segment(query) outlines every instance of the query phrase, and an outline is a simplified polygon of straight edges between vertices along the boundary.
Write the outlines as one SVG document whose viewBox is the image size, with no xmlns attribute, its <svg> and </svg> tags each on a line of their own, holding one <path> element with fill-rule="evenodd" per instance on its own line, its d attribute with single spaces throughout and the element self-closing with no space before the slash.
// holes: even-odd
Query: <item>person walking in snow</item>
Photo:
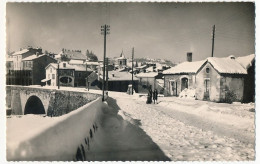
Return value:
<svg viewBox="0 0 260 164">
<path fill-rule="evenodd" d="M 152 97 L 153 93 L 151 87 L 148 91 L 147 102 L 145 103 L 150 104 L 152 103 Z"/>
<path fill-rule="evenodd" d="M 156 88 L 153 93 L 153 100 L 155 105 L 155 100 L 157 104 L 158 102 L 157 103 L 158 96 L 158 92 Z"/>
</svg>

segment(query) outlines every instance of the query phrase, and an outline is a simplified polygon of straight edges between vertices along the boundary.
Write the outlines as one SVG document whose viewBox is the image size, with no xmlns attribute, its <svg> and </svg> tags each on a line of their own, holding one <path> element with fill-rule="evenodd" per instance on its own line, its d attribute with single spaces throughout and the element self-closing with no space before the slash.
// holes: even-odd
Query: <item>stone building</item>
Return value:
<svg viewBox="0 0 260 164">
<path fill-rule="evenodd" d="M 7 60 L 7 65 L 6 84 L 9 85 L 40 85 L 43 78 L 45 78 L 45 67 L 50 63 L 54 63 L 57 61 L 52 57 L 48 55 L 50 54 L 40 54 L 41 50 L 39 52 L 35 50 L 36 54 L 32 54 L 31 50 L 29 48 L 28 52 L 27 50 L 23 50 L 22 54 L 20 50 L 19 54 L 18 51 L 15 56 Z M 16 60 L 19 59 L 19 62 Z"/>
<path fill-rule="evenodd" d="M 178 96 L 182 90 L 186 88 L 191 89 L 191 88 L 195 89 L 196 99 L 203 100 L 207 100 L 221 102 L 225 102 L 231 95 L 234 101 L 252 101 L 254 96 L 254 85 L 249 86 L 253 83 L 254 77 L 254 55 L 250 55 L 248 56 L 235 58 L 234 56 L 225 57 L 225 58 L 210 57 L 205 60 L 193 62 L 184 62 L 170 69 L 163 72 L 164 76 L 164 82 L 165 94 L 169 96 Z"/>
<path fill-rule="evenodd" d="M 58 68 L 58 64 L 56 63 L 52 63 L 50 64 L 45 68 L 46 72 L 46 77 L 41 81 L 46 83 L 46 85 L 54 86 L 58 86 L 58 76 L 59 78 L 59 82 L 60 86 L 69 86 L 73 87 L 86 86 L 86 77 L 93 71 L 89 69 L 86 70 L 86 65 L 73 65 L 69 64 L 66 62 L 62 62 L 60 63 L 59 64 L 59 70 Z"/>
<path fill-rule="evenodd" d="M 185 62 L 181 63 L 176 66 L 164 71 L 163 70 L 164 81 L 165 95 L 170 96 L 178 96 L 182 90 L 183 91 L 186 88 L 192 88 L 196 87 L 194 86 L 196 78 L 196 74 L 201 66 L 207 61 L 203 60 L 202 61 L 190 62 Z"/>
</svg>

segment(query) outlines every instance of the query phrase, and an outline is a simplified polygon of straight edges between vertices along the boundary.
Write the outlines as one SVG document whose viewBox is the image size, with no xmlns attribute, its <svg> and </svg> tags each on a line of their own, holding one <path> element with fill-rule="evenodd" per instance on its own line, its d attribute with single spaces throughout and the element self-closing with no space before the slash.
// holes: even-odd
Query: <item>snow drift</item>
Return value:
<svg viewBox="0 0 260 164">
<path fill-rule="evenodd" d="M 182 98 L 195 99 L 196 95 L 195 97 L 195 92 L 196 90 L 192 88 L 187 89 L 186 87 L 179 95 L 179 98 Z"/>
</svg>

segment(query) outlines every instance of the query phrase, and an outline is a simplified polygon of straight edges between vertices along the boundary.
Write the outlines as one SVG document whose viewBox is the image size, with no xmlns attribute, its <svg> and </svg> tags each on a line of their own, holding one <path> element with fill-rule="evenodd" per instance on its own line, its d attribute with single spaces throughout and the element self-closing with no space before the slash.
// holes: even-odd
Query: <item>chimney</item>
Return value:
<svg viewBox="0 0 260 164">
<path fill-rule="evenodd" d="M 188 62 L 192 62 L 192 54 L 193 53 L 189 52 L 187 54 L 187 60 Z"/>
</svg>

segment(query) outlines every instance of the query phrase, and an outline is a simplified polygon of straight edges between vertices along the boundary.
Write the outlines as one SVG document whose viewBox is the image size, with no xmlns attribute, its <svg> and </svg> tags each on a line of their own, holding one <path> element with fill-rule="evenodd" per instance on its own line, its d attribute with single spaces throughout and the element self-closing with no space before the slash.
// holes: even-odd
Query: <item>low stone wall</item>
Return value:
<svg viewBox="0 0 260 164">
<path fill-rule="evenodd" d="M 99 94 L 95 94 L 87 92 L 61 91 L 57 91 L 57 90 L 52 93 L 47 111 L 47 116 L 52 116 L 50 117 L 56 116 L 60 116 L 68 113 L 79 108 L 80 107 L 96 99 L 101 96 Z"/>
</svg>

